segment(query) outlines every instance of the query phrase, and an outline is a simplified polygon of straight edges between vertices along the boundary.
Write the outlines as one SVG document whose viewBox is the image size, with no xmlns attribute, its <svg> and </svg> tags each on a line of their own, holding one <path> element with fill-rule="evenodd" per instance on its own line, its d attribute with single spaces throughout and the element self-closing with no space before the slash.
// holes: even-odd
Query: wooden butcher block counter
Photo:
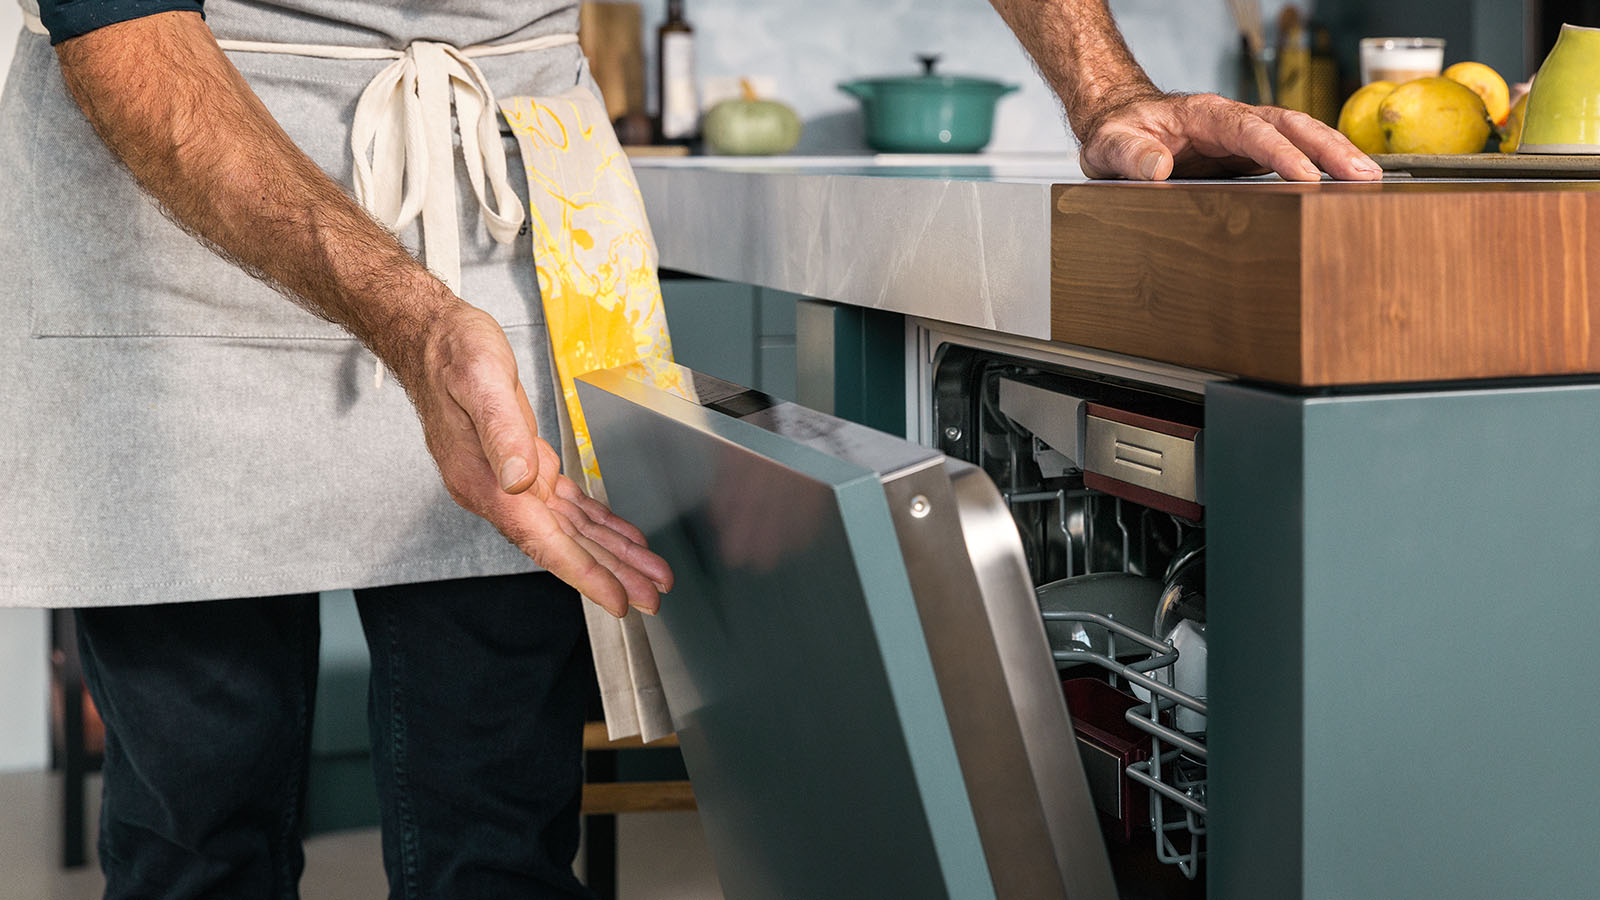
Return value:
<svg viewBox="0 0 1600 900">
<path fill-rule="evenodd" d="M 1596 373 L 1600 365 L 1600 184 L 1586 182 L 1398 180 L 1373 183 L 1202 182 L 1155 184 L 1098 182 L 1055 185 L 1052 191 L 1051 278 L 1051 339 L 1271 382 L 1308 387 Z"/>
</svg>

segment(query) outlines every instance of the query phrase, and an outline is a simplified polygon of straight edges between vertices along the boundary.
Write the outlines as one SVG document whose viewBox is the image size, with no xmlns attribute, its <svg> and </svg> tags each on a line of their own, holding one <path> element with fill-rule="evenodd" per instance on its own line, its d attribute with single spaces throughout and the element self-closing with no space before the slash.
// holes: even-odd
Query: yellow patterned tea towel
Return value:
<svg viewBox="0 0 1600 900">
<path fill-rule="evenodd" d="M 557 377 L 563 396 L 563 466 L 591 495 L 605 503 L 606 497 L 573 379 L 594 370 L 635 363 L 659 373 L 661 380 L 677 380 L 671 365 L 671 347 L 656 268 L 657 254 L 635 178 L 601 104 L 592 92 L 580 86 L 551 97 L 503 99 L 500 108 L 518 139 L 529 186 L 529 220 L 536 270 Z M 640 613 L 632 609 L 619 620 L 587 601 L 584 606 L 610 736 L 614 739 L 639 734 L 646 742 L 670 734 L 673 728 Z"/>
</svg>

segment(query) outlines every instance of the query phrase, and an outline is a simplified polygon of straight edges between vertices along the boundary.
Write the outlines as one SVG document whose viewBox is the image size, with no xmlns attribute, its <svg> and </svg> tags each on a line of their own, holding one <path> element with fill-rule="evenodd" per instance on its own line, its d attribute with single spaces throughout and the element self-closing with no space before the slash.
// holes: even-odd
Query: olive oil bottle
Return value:
<svg viewBox="0 0 1600 900">
<path fill-rule="evenodd" d="M 697 140 L 700 126 L 699 106 L 695 75 L 695 45 L 694 30 L 684 17 L 684 0 L 668 0 L 668 16 L 657 32 L 657 85 L 658 135 L 661 142 L 671 144 L 691 144 Z"/>
</svg>

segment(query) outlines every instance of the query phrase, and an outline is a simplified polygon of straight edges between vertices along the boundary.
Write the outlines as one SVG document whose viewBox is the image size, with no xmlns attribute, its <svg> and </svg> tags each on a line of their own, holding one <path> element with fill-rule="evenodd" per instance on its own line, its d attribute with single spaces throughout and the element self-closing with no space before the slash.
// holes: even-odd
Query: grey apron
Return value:
<svg viewBox="0 0 1600 900">
<path fill-rule="evenodd" d="M 482 520 L 456 507 L 441 485 L 406 397 L 396 384 L 374 387 L 371 357 L 359 344 L 210 253 L 164 218 L 108 153 L 66 93 L 46 37 L 23 32 L 0 104 L 0 376 L 0 606 L 77 606 L 195 601 L 530 571 L 537 567 Z M 510 3 L 458 0 L 423 3 L 210 0 L 206 19 L 220 39 L 402 48 L 414 40 L 440 40 L 462 46 L 510 42 L 576 30 L 577 4 L 560 0 Z M 338 182 L 351 184 L 350 124 L 357 97 L 385 63 L 231 52 L 230 57 L 291 137 Z M 555 443 L 558 420 L 545 331 L 528 242 L 495 243 L 487 234 L 464 176 L 458 179 L 462 295 L 499 319 L 511 340 L 540 426 Z M 478 61 L 498 96 L 556 94 L 588 78 L 576 45 Z M 504 137 L 514 187 L 526 198 L 515 141 Z M 401 235 L 415 249 L 417 227 Z"/>
</svg>

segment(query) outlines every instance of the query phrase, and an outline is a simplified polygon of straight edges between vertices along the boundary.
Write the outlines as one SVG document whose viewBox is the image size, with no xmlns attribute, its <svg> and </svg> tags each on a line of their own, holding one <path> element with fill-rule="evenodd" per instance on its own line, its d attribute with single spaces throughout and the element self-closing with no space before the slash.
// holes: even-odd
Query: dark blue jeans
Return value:
<svg viewBox="0 0 1600 900">
<path fill-rule="evenodd" d="M 368 715 L 381 811 L 384 862 L 393 899 L 591 897 L 570 871 L 578 840 L 582 729 L 589 677 L 581 611 L 575 591 L 541 573 L 361 590 L 355 593 L 373 662 Z M 300 833 L 320 630 L 315 594 L 164 606 L 88 609 L 77 616 L 87 684 L 107 726 L 100 852 L 109 898 L 294 898 L 303 864 Z"/>
</svg>

